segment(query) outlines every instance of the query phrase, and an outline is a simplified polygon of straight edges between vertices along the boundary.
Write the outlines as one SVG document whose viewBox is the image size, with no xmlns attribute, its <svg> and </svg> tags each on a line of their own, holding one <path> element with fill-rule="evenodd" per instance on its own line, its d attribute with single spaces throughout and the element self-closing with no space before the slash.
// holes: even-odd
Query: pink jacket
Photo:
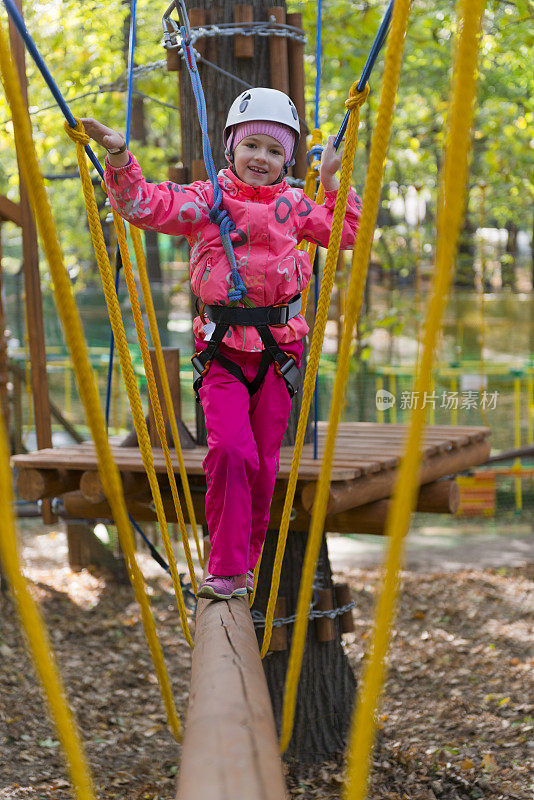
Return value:
<svg viewBox="0 0 534 800">
<path fill-rule="evenodd" d="M 223 194 L 222 208 L 226 209 L 237 228 L 231 235 L 238 268 L 247 290 L 247 296 L 257 307 L 286 303 L 308 285 L 311 275 L 310 261 L 306 252 L 297 250 L 297 245 L 303 238 L 327 247 L 336 197 L 336 191 L 326 193 L 324 205 L 318 205 L 307 197 L 301 189 L 290 187 L 286 181 L 263 187 L 253 187 L 243 182 L 228 168 L 217 175 Z M 231 280 L 231 269 L 222 246 L 218 226 L 209 220 L 209 211 L 213 204 L 213 186 L 208 180 L 183 186 L 168 182 L 157 185 L 144 180 L 138 161 L 131 155 L 130 164 L 114 169 L 106 161 L 105 180 L 111 203 L 121 216 L 141 229 L 151 229 L 174 236 L 186 236 L 191 247 L 190 266 L 192 291 L 206 304 L 227 304 Z M 225 344 L 238 350 L 257 351 L 264 348 L 256 329 L 236 326 L 228 331 Z M 345 249 L 352 247 L 358 227 L 360 214 L 360 200 L 352 189 L 349 195 L 341 245 Z M 309 330 L 303 315 L 297 315 L 283 327 L 271 329 L 279 344 L 302 339 Z M 208 331 L 200 317 L 196 317 L 192 326 L 196 339 L 204 339 Z"/>
</svg>

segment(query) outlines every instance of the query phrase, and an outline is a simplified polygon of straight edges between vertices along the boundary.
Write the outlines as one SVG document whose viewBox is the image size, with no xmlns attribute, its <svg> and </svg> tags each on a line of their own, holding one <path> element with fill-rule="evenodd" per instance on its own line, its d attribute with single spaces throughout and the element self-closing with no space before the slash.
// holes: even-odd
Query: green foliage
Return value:
<svg viewBox="0 0 534 800">
<path fill-rule="evenodd" d="M 533 166 L 534 79 L 532 67 L 533 0 L 488 1 L 483 30 L 471 186 L 486 181 L 486 223 L 503 226 L 511 220 L 519 227 L 530 231 L 534 173 Z M 110 0 L 104 5 L 98 0 L 38 0 L 24 5 L 27 25 L 73 113 L 97 117 L 114 128 L 125 129 L 125 91 L 103 91 L 126 74 L 129 2 Z M 454 34 L 456 27 L 454 4 L 447 0 L 414 0 L 405 48 L 405 54 L 385 180 L 405 187 L 419 183 L 429 198 L 434 198 L 445 139 Z M 320 99 L 320 123 L 324 134 L 336 133 L 346 110 L 344 104 L 351 84 L 358 80 L 387 3 L 364 0 L 323 0 L 323 51 Z M 63 131 L 63 118 L 33 62 L 27 57 L 30 108 L 37 150 L 44 175 L 77 172 L 74 146 Z M 79 180 L 49 182 L 49 190 L 69 266 L 75 274 L 84 275 L 94 262 L 88 235 L 79 235 L 84 214 Z M 149 178 L 164 181 L 168 161 L 179 159 L 179 113 L 146 98 L 144 108 L 148 135 L 146 145 L 132 144 Z M 161 41 L 161 16 L 166 6 L 149 0 L 138 0 L 137 65 L 165 59 Z M 0 92 L 0 193 L 18 199 L 18 179 L 9 112 L 4 96 Z M 359 155 L 354 180 L 362 193 L 365 178 L 366 152 L 375 122 L 383 65 L 382 53 L 371 77 L 371 93 L 362 113 Z M 314 126 L 316 3 L 289 1 L 288 10 L 302 12 L 308 40 L 305 59 L 308 120 Z M 178 106 L 177 75 L 158 68 L 139 77 L 135 88 L 162 102 Z M 479 192 L 471 192 L 470 210 L 477 225 L 479 209 Z M 196 118 L 186 123 L 198 125 Z"/>
</svg>

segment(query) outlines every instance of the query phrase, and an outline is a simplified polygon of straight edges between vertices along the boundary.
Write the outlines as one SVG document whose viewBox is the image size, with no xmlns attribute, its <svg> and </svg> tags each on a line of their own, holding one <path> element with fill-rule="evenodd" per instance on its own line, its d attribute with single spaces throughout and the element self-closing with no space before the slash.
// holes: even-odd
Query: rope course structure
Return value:
<svg viewBox="0 0 534 800">
<path fill-rule="evenodd" d="M 206 642 L 208 621 L 219 613 L 219 637 L 232 639 L 232 648 L 246 650 L 251 673 L 238 679 L 250 681 L 261 700 L 266 696 L 259 652 L 248 653 L 255 626 L 264 628 L 261 658 L 268 653 L 273 628 L 294 623 L 284 696 L 280 751 L 287 749 L 293 728 L 297 691 L 309 619 L 334 618 L 350 611 L 353 601 L 328 611 L 314 609 L 313 594 L 317 587 L 316 570 L 327 510 L 334 455 L 350 361 L 353 331 L 360 315 L 400 74 L 410 8 L 410 0 L 391 0 L 360 79 L 350 87 L 346 104 L 347 112 L 335 141 L 337 148 L 345 137 L 340 180 L 302 393 L 302 402 L 265 616 L 254 610 L 251 616 L 245 601 L 233 600 L 224 613 L 213 603 L 199 602 L 196 637 L 202 644 L 193 654 L 194 693 L 212 693 L 220 663 L 210 656 L 209 647 L 221 647 L 220 641 Z M 360 109 L 369 95 L 368 77 L 387 36 L 385 67 L 365 187 L 359 233 L 354 247 L 343 331 L 320 475 L 316 487 L 296 613 L 275 618 L 275 608 L 304 440 L 324 336 L 357 145 Z M 180 740 L 181 729 L 142 577 L 135 558 L 133 537 L 118 469 L 114 461 L 81 326 L 34 149 L 31 129 L 5 35 L 0 25 L 0 72 L 13 119 L 17 152 L 53 280 L 57 302 L 97 454 L 99 467 L 143 620 L 171 730 Z M 422 395 L 430 389 L 434 355 L 450 286 L 464 204 L 476 83 L 479 32 L 484 8 L 484 0 L 459 0 L 459 31 L 452 84 L 449 122 L 438 209 L 436 268 L 415 380 L 415 391 Z M 376 711 L 386 676 L 386 657 L 395 616 L 404 538 L 416 500 L 426 410 L 415 406 L 386 524 L 388 545 L 371 646 L 355 711 L 348 753 L 347 800 L 365 800 Z M 65 132 L 74 141 L 93 242 L 130 405 L 168 561 L 160 564 L 171 572 L 184 638 L 193 645 L 151 447 L 99 218 L 87 158 L 103 174 L 82 126 L 68 109 L 27 32 L 13 0 L 3 1 L 65 116 Z M 184 0 L 175 0 L 163 15 L 164 47 L 181 51 L 193 84 L 207 172 L 214 188 L 214 205 L 209 216 L 218 226 L 231 271 L 230 304 L 250 305 L 231 243 L 232 220 L 221 206 L 221 194 L 207 132 L 207 112 L 193 45 L 198 38 L 225 36 L 278 36 L 302 41 L 302 31 L 289 25 L 258 23 L 190 27 Z M 17 556 L 13 518 L 9 515 L 0 528 L 0 555 L 11 584 L 25 631 L 65 752 L 77 798 L 92 800 L 94 794 L 80 739 L 66 701 L 41 618 L 29 594 Z M 151 400 L 193 589 L 196 594 L 196 580 L 158 392 L 122 220 L 112 213 Z M 139 230 L 129 226 L 136 262 L 189 514 L 200 556 L 193 505 L 168 383 Z M 260 790 L 248 797 L 281 800 L 285 793 L 279 756 L 273 752 L 274 730 L 271 711 L 261 708 L 264 717 L 255 747 L 263 740 L 268 754 L 259 768 Z M 314 197 L 321 150 L 317 105 L 304 191 Z M 0 428 L 0 503 L 12 508 L 8 451 L 4 432 Z M 200 758 L 204 744 L 195 718 L 183 748 L 183 763 Z M 190 800 L 199 790 L 188 772 L 179 785 L 178 800 Z M 132 34 L 130 42 L 129 104 L 132 96 L 134 75 Z M 230 743 L 224 757 L 239 765 L 238 745 Z M 235 617 L 231 637 L 226 628 L 225 614 Z M 319 186 L 316 202 L 323 202 L 324 190 Z M 310 244 L 307 249 L 312 261 L 317 246 Z M 160 61 L 140 69 L 159 69 Z M 177 9 L 179 24 L 170 16 Z"/>
</svg>

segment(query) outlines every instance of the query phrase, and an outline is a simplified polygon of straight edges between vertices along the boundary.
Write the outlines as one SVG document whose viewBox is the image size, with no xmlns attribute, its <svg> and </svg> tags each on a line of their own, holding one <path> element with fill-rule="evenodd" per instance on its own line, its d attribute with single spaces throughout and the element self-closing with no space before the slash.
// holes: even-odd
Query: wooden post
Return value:
<svg viewBox="0 0 534 800">
<path fill-rule="evenodd" d="M 190 697 L 182 749 L 181 765 L 176 800 L 197 800 L 201 797 L 231 800 L 242 798 L 249 800 L 287 800 L 272 707 L 247 600 L 243 598 L 218 602 L 200 600 L 197 607 L 195 643 L 192 660 Z"/>
<path fill-rule="evenodd" d="M 300 119 L 301 133 L 299 145 L 297 150 L 293 169 L 295 177 L 304 179 L 307 171 L 307 149 L 306 136 L 308 132 L 306 124 L 304 56 L 304 43 L 291 38 L 288 43 L 289 95 L 295 104 Z M 287 13 L 287 24 L 302 30 L 302 13 Z"/>
<path fill-rule="evenodd" d="M 188 184 L 188 172 L 186 167 L 180 166 L 174 166 L 170 165 L 168 168 L 168 179 L 174 183 L 181 185 Z"/>
<path fill-rule="evenodd" d="M 334 620 L 329 617 L 325 616 L 314 619 L 317 639 L 320 642 L 328 642 L 334 640 L 335 636 Z M 333 609 L 333 593 L 331 588 L 317 590 L 318 598 L 316 609 L 319 611 L 329 611 Z"/>
<path fill-rule="evenodd" d="M 234 53 L 236 58 L 241 59 L 249 59 L 254 57 L 254 36 L 236 35 L 234 39 Z M 243 23 L 249 23 L 253 21 L 253 7 L 250 5 L 236 5 L 234 8 L 234 22 L 238 24 Z"/>
<path fill-rule="evenodd" d="M 181 420 L 180 364 L 180 352 L 178 348 L 162 348 L 165 365 L 173 404 L 173 408 L 176 420 Z M 168 430 L 168 426 L 169 414 L 166 405 L 160 376 L 154 348 L 149 350 L 156 383 L 157 393 L 160 401 L 163 417 L 166 429 Z M 149 402 L 148 425 L 151 443 L 155 447 L 162 447 L 156 427 L 153 408 Z M 169 447 L 173 447 L 172 435 L 168 442 Z"/>
<path fill-rule="evenodd" d="M 207 24 L 207 15 L 205 9 L 195 7 L 191 7 L 188 14 L 191 28 L 200 27 Z M 206 57 L 206 52 L 207 42 L 205 38 L 196 39 L 195 48 L 201 57 Z"/>
<path fill-rule="evenodd" d="M 22 382 L 17 373 L 12 371 L 12 376 L 13 392 L 12 396 L 13 412 L 13 453 L 19 453 L 23 452 L 22 435 L 23 422 L 22 419 Z"/>
<path fill-rule="evenodd" d="M 204 181 L 208 179 L 205 163 L 203 159 L 194 159 L 192 162 L 192 182 L 197 181 Z"/>
<path fill-rule="evenodd" d="M 103 567 L 111 571 L 116 579 L 121 583 L 129 583 L 128 574 L 122 553 L 117 557 L 98 539 L 93 530 L 94 526 L 85 522 L 77 521 L 65 523 L 65 529 L 67 538 L 69 565 L 72 571 L 78 572 L 88 566 Z"/>
<path fill-rule="evenodd" d="M 38 254 L 37 233 L 27 191 L 19 169 L 20 205 L 23 245 L 23 265 L 26 297 L 27 319 L 32 322 L 28 326 L 29 346 L 31 365 L 31 377 L 37 445 L 39 449 L 49 448 L 52 444 L 50 412 L 46 366 L 46 356 Z M 14 61 L 17 69 L 24 101 L 27 107 L 27 84 L 24 45 L 10 20 L 9 24 L 10 40 Z M 43 502 L 42 509 L 44 523 L 52 523 L 56 518 L 51 514 L 49 502 Z M 17 7 L 22 12 L 22 0 L 16 0 Z"/>
<path fill-rule="evenodd" d="M 270 653 L 271 652 L 287 651 L 288 643 L 287 625 L 278 625 L 272 628 L 272 633 L 269 648 Z M 274 615 L 274 619 L 281 619 L 286 617 L 287 607 L 286 597 L 278 597 L 275 604 Z"/>
<path fill-rule="evenodd" d="M 352 599 L 350 587 L 348 583 L 334 584 L 334 590 L 336 605 L 338 609 L 350 603 Z M 354 631 L 354 622 L 352 608 L 340 615 L 340 624 L 342 633 L 346 633 Z"/>
<path fill-rule="evenodd" d="M 289 94 L 288 48 L 286 37 L 270 36 L 269 41 L 270 71 L 270 77 L 271 87 Z M 269 20 L 278 23 L 285 24 L 286 20 L 286 11 L 284 7 L 278 6 L 273 6 L 268 9 Z"/>
</svg>

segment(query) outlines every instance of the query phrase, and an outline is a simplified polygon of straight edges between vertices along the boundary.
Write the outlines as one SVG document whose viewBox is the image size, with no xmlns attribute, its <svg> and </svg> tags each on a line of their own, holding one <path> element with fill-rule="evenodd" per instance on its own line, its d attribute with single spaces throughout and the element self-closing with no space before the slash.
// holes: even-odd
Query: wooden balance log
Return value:
<svg viewBox="0 0 534 800">
<path fill-rule="evenodd" d="M 271 702 L 247 598 L 219 602 L 200 600 L 197 607 L 195 642 L 192 659 L 190 696 L 182 748 L 181 766 L 177 789 L 177 800 L 196 800 L 201 797 L 229 800 L 244 798 L 251 800 L 285 800 L 287 796 Z"/>
</svg>

